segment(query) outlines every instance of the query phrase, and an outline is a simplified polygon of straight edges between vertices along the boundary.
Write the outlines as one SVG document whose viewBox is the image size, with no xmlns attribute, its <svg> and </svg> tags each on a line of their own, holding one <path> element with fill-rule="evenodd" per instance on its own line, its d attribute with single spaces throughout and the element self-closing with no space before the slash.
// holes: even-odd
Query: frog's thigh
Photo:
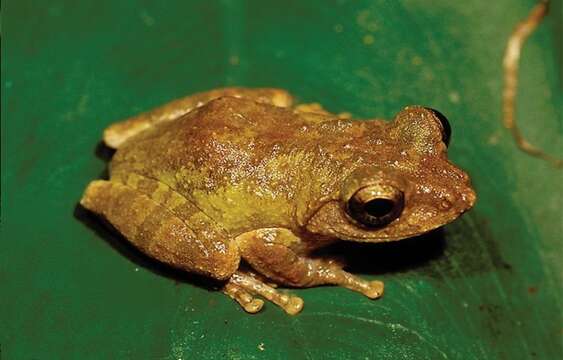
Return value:
<svg viewBox="0 0 563 360">
<path fill-rule="evenodd" d="M 129 138 L 159 122 L 168 121 L 175 119 L 187 113 L 193 109 L 199 107 L 212 100 L 224 96 L 229 96 L 253 99 L 259 102 L 266 103 L 282 107 L 287 107 L 292 105 L 292 96 L 284 90 L 271 88 L 261 88 L 253 89 L 232 87 L 234 88 L 223 88 L 200 93 L 174 100 L 161 106 L 144 113 L 132 117 L 112 125 L 104 131 L 104 142 L 110 147 L 117 148 L 125 141 Z"/>
<path fill-rule="evenodd" d="M 379 281 L 365 281 L 343 270 L 335 264 L 325 260 L 307 258 L 299 255 L 291 249 L 292 244 L 297 243 L 298 239 L 292 232 L 286 229 L 260 229 L 240 235 L 236 239 L 242 257 L 256 270 L 274 280 L 288 285 L 300 287 L 309 287 L 318 285 L 329 284 L 339 285 L 361 293 L 371 298 L 379 298 L 383 293 L 383 283 Z"/>
<path fill-rule="evenodd" d="M 104 217 L 132 243 L 143 252 L 158 260 L 178 268 L 191 272 L 203 274 L 220 280 L 229 278 L 238 268 L 240 257 L 237 249 L 233 242 L 227 239 L 214 237 L 214 231 L 199 232 L 194 230 L 184 221 L 174 214 L 171 210 L 144 194 L 131 187 L 117 182 L 98 180 L 90 183 L 85 192 L 81 202 L 84 207 Z"/>
</svg>

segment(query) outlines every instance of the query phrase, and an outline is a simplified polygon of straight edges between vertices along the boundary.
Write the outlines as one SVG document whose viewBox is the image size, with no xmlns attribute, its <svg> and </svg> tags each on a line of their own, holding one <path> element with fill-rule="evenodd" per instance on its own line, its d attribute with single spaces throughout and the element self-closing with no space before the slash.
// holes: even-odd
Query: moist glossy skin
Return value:
<svg viewBox="0 0 563 360">
<path fill-rule="evenodd" d="M 310 251 L 339 239 L 366 242 L 392 241 L 421 234 L 452 221 L 474 204 L 475 196 L 467 175 L 448 161 L 442 125 L 436 113 L 423 107 L 407 107 L 391 121 L 373 120 L 359 121 L 328 113 L 317 104 L 293 106 L 291 96 L 283 90 L 229 88 L 199 94 L 175 101 L 160 108 L 114 125 L 106 130 L 105 142 L 118 149 L 110 164 L 110 181 L 95 181 L 90 184 L 81 202 L 84 206 L 106 218 L 135 245 L 150 256 L 176 267 L 226 281 L 223 291 L 242 305 L 249 312 L 257 312 L 263 305 L 257 294 L 281 306 L 290 315 L 299 312 L 304 304 L 300 298 L 279 293 L 264 282 L 270 282 L 301 287 L 325 284 L 338 284 L 363 293 L 373 299 L 382 295 L 383 284 L 377 281 L 367 282 L 345 272 L 329 259 L 310 259 Z M 362 188 L 372 197 L 388 196 L 389 189 L 400 194 L 401 208 L 397 206 L 391 222 L 375 226 L 364 223 L 350 207 L 350 201 Z M 241 257 L 251 266 L 251 270 L 238 270 Z M 397 205 L 399 197 L 395 194 L 391 203 Z"/>
</svg>

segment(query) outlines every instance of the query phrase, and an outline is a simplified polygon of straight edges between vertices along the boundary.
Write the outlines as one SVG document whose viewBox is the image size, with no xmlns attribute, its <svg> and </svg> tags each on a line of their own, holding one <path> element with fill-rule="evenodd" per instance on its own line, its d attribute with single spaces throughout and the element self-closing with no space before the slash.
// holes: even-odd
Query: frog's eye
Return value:
<svg viewBox="0 0 563 360">
<path fill-rule="evenodd" d="M 404 196 L 403 192 L 391 185 L 381 185 L 370 185 L 362 188 L 354 193 L 347 203 L 347 213 L 355 220 L 367 227 L 381 227 L 387 225 L 400 216 L 404 206 Z"/>
<path fill-rule="evenodd" d="M 450 141 L 451 135 L 451 127 L 448 120 L 443 114 L 438 111 L 434 109 L 430 108 L 427 107 L 426 109 L 432 112 L 434 115 L 439 121 L 441 126 L 442 140 L 446 145 L 447 146 L 448 146 Z"/>
</svg>

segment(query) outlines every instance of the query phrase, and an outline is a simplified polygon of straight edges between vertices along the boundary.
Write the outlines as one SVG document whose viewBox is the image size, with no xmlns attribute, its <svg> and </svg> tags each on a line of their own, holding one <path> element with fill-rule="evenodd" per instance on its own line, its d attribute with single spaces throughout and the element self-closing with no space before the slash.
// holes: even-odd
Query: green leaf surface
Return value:
<svg viewBox="0 0 563 360">
<path fill-rule="evenodd" d="M 502 78 L 501 62 L 506 41 L 515 24 L 527 15 L 535 0 L 459 1 L 436 0 L 358 1 L 131 1 L 3 1 L 2 36 L 2 172 L 0 278 L 0 358 L 5 359 L 414 359 L 556 359 L 562 357 L 562 173 L 518 151 L 500 122 Z M 105 172 L 106 162 L 96 148 L 104 128 L 112 122 L 180 96 L 225 85 L 282 87 L 291 91 L 303 102 L 319 101 L 333 112 L 347 111 L 358 117 L 391 117 L 405 105 L 421 104 L 438 109 L 449 117 L 454 132 L 448 156 L 470 173 L 480 199 L 475 209 L 457 221 L 429 235 L 392 244 L 374 245 L 347 244 L 345 252 L 357 274 L 386 281 L 386 295 L 375 302 L 347 290 L 331 287 L 291 290 L 305 299 L 305 310 L 294 318 L 268 303 L 259 315 L 247 315 L 229 298 L 205 286 L 206 282 L 160 268 L 127 246 L 118 236 L 75 209 L 85 185 Z M 517 113 L 524 133 L 537 145 L 561 156 L 562 123 L 561 4 L 555 1 L 551 14 L 532 36 L 523 51 Z"/>
</svg>

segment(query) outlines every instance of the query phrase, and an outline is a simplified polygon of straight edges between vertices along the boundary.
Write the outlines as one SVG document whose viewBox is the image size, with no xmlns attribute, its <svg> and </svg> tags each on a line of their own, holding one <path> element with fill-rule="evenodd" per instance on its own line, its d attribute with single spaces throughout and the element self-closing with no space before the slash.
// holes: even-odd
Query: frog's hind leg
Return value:
<svg viewBox="0 0 563 360">
<path fill-rule="evenodd" d="M 104 132 L 104 141 L 106 145 L 112 148 L 117 148 L 129 138 L 158 123 L 173 120 L 201 106 L 214 99 L 225 96 L 229 96 L 252 99 L 256 101 L 282 107 L 287 107 L 292 105 L 293 100 L 291 95 L 284 90 L 271 88 L 258 88 L 254 89 L 231 87 L 233 88 L 223 88 L 200 93 L 177 99 L 151 110 L 129 118 L 114 124 L 107 128 Z"/>
<path fill-rule="evenodd" d="M 258 295 L 279 306 L 287 313 L 291 315 L 295 315 L 301 311 L 303 307 L 303 300 L 298 297 L 285 294 L 259 280 L 255 277 L 240 271 L 236 271 L 230 278 L 228 282 L 223 288 L 223 292 L 238 302 L 247 312 L 254 313 L 260 310 L 263 304 L 260 299 L 253 298 L 252 295 Z"/>
<path fill-rule="evenodd" d="M 100 215 L 108 221 L 134 245 L 148 256 L 185 271 L 197 273 L 221 280 L 226 280 L 238 269 L 240 258 L 236 244 L 197 209 L 192 209 L 190 204 L 178 200 L 175 193 L 170 191 L 163 185 L 153 180 L 148 179 L 144 182 L 138 178 L 136 182 L 141 192 L 133 186 L 114 181 L 97 180 L 90 183 L 81 200 L 81 204 L 86 208 Z M 188 213 L 194 224 L 187 224 L 174 210 L 181 206 L 184 214 Z"/>
</svg>

